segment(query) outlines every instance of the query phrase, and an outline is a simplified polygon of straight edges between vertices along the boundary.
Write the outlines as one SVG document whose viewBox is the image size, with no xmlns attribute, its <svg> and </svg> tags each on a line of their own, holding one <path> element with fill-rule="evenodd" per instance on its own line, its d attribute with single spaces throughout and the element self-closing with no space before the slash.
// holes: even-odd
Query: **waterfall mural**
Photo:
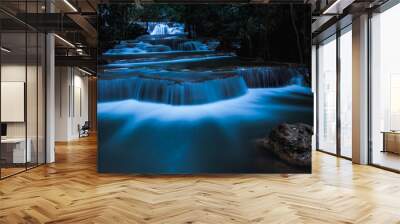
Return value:
<svg viewBox="0 0 400 224">
<path fill-rule="evenodd" d="M 99 172 L 166 174 L 227 173 L 311 173 L 311 138 L 313 131 L 313 96 L 310 86 L 311 82 L 310 67 L 311 56 L 310 35 L 310 10 L 308 5 L 217 5 L 213 4 L 183 5 L 150 4 L 140 8 L 133 4 L 99 5 L 100 32 L 99 37 L 98 114 L 98 168 Z"/>
</svg>

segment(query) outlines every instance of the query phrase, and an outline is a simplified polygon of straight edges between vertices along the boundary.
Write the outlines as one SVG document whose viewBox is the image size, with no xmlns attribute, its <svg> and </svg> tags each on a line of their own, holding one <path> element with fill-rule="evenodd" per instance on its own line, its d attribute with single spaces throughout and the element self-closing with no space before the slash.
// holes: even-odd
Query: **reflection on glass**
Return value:
<svg viewBox="0 0 400 224">
<path fill-rule="evenodd" d="M 400 170 L 400 133 L 397 132 L 400 130 L 400 107 L 399 103 L 400 89 L 400 65 L 399 61 L 400 43 L 400 31 L 398 28 L 398 21 L 400 21 L 400 5 L 397 5 L 382 13 L 375 15 L 372 19 L 372 69 L 371 86 L 372 90 L 371 103 L 371 116 L 372 123 L 371 127 L 372 137 L 372 163 L 393 169 Z M 384 137 L 383 132 L 389 132 Z"/>
<path fill-rule="evenodd" d="M 341 155 L 347 157 L 352 158 L 352 35 L 351 30 L 341 35 L 340 40 L 340 70 L 341 68 L 340 77 L 340 117 L 341 125 L 340 123 L 341 131 Z"/>
<path fill-rule="evenodd" d="M 319 127 L 318 136 L 318 146 L 320 150 L 322 150 L 333 153 L 336 153 L 336 83 L 336 41 L 333 37 L 332 40 L 324 44 L 319 46 L 318 51 L 318 86 L 319 90 L 318 99 L 318 111 L 319 115 L 318 120 Z"/>
<path fill-rule="evenodd" d="M 27 89 L 27 109 L 27 142 L 29 145 L 31 153 L 30 154 L 30 159 L 27 164 L 28 169 L 37 165 L 37 103 L 37 79 L 38 71 L 37 64 L 38 60 L 37 51 L 37 45 L 38 37 L 36 32 L 27 32 L 27 50 L 28 54 L 27 69 L 27 83 L 26 81 Z"/>
<path fill-rule="evenodd" d="M 1 33 L 1 46 L 9 51 L 1 51 L 2 56 L 1 59 L 1 120 L 5 134 L 2 134 L 1 147 L 1 171 L 2 177 L 4 177 L 26 170 L 26 162 L 30 160 L 31 153 L 29 144 L 26 144 L 26 130 L 25 107 L 26 75 L 26 36 L 25 32 Z"/>
<path fill-rule="evenodd" d="M 0 147 L 0 177 L 3 178 L 36 166 L 45 162 L 45 69 L 45 35 L 1 12 L 0 11 L 1 57 L 0 61 L 1 71 L 1 105 L 2 139 Z M 12 10 L 18 11 L 20 17 L 24 12 L 31 13 L 44 13 L 45 9 L 45 0 L 36 0 L 34 1 L 0 1 L 0 7 L 4 7 Z M 32 21 L 40 18 L 32 16 Z"/>
</svg>

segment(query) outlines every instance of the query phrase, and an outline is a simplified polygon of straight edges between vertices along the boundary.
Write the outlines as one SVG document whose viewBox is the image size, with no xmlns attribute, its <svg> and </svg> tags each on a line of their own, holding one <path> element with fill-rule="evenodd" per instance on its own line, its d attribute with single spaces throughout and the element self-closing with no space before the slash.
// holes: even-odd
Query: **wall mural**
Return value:
<svg viewBox="0 0 400 224">
<path fill-rule="evenodd" d="M 310 88 L 311 80 L 310 70 L 311 58 L 311 13 L 308 5 L 193 4 L 189 5 L 151 4 L 139 7 L 134 4 L 99 5 L 99 50 L 98 101 L 98 172 L 164 174 L 238 173 L 311 173 L 311 138 L 313 130 L 313 95 Z"/>
</svg>

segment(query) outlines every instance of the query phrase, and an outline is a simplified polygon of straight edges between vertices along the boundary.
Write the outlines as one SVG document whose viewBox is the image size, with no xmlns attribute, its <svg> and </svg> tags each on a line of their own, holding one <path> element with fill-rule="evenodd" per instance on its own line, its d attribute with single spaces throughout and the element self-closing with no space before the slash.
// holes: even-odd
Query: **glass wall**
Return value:
<svg viewBox="0 0 400 224">
<path fill-rule="evenodd" d="M 31 145 L 26 144 L 26 112 L 25 108 L 26 88 L 26 77 L 27 71 L 26 62 L 27 55 L 26 48 L 26 32 L 1 32 L 1 45 L 2 49 L 1 54 L 1 107 L 1 125 L 2 129 L 1 144 L 1 173 L 2 177 L 8 176 L 26 170 L 26 162 L 30 162 L 30 150 L 27 155 L 26 147 Z"/>
<path fill-rule="evenodd" d="M 340 150 L 340 154 L 345 157 L 352 158 L 352 38 L 351 25 L 341 32 L 341 35 L 339 39 L 340 47 L 339 51 L 340 53 L 339 62 L 340 60 L 340 92 L 339 90 L 340 98 Z"/>
<path fill-rule="evenodd" d="M 317 97 L 317 120 L 318 128 L 317 149 L 326 152 L 350 159 L 352 156 L 352 26 L 349 25 L 338 32 L 334 35 L 319 44 L 317 52 L 317 69 L 318 73 L 317 82 L 318 86 Z"/>
<path fill-rule="evenodd" d="M 318 74 L 318 104 L 317 108 L 318 118 L 318 136 L 317 143 L 318 141 L 317 149 L 331 153 L 336 153 L 337 128 L 336 121 L 336 102 L 337 88 L 336 84 L 337 80 L 336 61 L 336 36 L 334 36 L 319 45 L 317 52 Z"/>
<path fill-rule="evenodd" d="M 0 178 L 4 178 L 37 166 L 45 162 L 45 71 L 44 67 L 45 63 L 45 35 L 36 29 L 21 21 L 21 18 L 16 18 L 11 14 L 2 12 L 0 14 L 0 39 L 1 55 L 0 59 L 1 103 L 0 107 L 1 115 L 0 173 Z M 22 18 L 24 14 L 20 12 L 38 13 L 43 10 L 41 1 L 19 1 L 16 9 L 20 14 L 16 15 Z M 5 6 L 4 4 L 13 4 L 9 2 L 1 2 L 0 7 Z"/>
<path fill-rule="evenodd" d="M 370 158 L 373 164 L 397 170 L 400 170 L 400 75 L 400 65 L 399 61 L 400 43 L 400 31 L 399 27 L 400 15 L 400 3 L 381 13 L 373 15 L 371 19 L 371 76 L 370 119 L 371 123 L 370 128 L 370 135 L 372 143 Z"/>
</svg>

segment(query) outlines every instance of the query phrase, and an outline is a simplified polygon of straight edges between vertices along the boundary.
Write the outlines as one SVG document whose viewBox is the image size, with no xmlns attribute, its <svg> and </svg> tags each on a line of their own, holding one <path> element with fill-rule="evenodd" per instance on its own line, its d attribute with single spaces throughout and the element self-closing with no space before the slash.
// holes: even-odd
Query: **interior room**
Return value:
<svg viewBox="0 0 400 224">
<path fill-rule="evenodd" d="M 400 223 L 400 79 L 399 53 L 400 49 L 400 2 L 396 0 L 198 0 L 194 2 L 171 0 L 1 0 L 0 5 L 0 115 L 1 134 L 0 155 L 0 223 L 341 223 Z"/>
<path fill-rule="evenodd" d="M 392 8 L 380 14 L 374 14 L 371 20 L 372 38 L 371 51 L 373 52 L 372 56 L 371 87 L 371 117 L 372 163 L 381 166 L 387 167 L 392 169 L 399 170 L 400 159 L 399 148 L 400 110 L 400 104 L 397 96 L 400 94 L 400 67 L 396 59 L 396 53 L 400 48 L 397 40 L 400 36 L 400 31 L 392 28 L 396 26 L 395 21 L 399 21 L 400 17 L 400 6 L 397 5 Z"/>
<path fill-rule="evenodd" d="M 55 73 L 57 74 L 55 82 L 56 84 L 55 100 L 56 110 L 56 126 L 55 141 L 60 142 L 69 141 L 80 138 L 80 130 L 82 126 L 89 122 L 88 117 L 88 87 L 89 75 L 85 73 L 86 71 L 78 67 L 68 67 L 60 66 L 55 68 Z"/>
<path fill-rule="evenodd" d="M 45 35 L 32 27 L 27 27 L 22 24 L 15 23 L 12 30 L 2 30 L 1 37 L 1 120 L 1 177 L 6 177 L 35 167 L 45 162 L 45 116 L 44 112 L 45 108 L 45 76 L 44 72 L 45 60 Z M 1 13 L 3 19 L 7 18 L 7 14 Z"/>
</svg>

